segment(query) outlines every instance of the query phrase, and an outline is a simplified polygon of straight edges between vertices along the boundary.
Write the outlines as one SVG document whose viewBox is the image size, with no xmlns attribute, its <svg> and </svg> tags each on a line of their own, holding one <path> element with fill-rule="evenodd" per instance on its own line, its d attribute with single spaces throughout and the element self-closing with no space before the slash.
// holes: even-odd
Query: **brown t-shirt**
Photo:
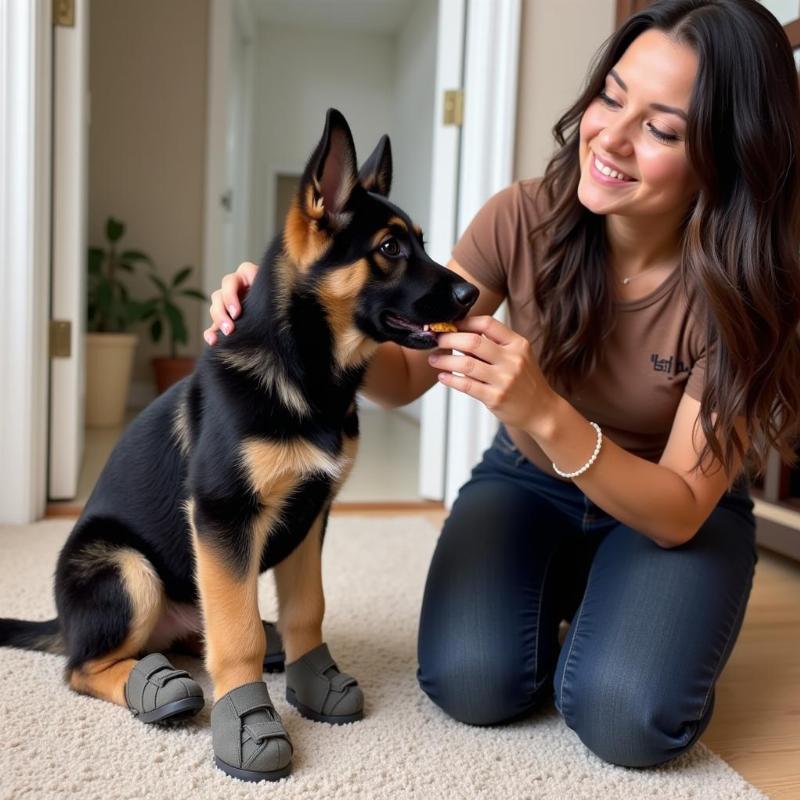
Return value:
<svg viewBox="0 0 800 800">
<path fill-rule="evenodd" d="M 597 367 L 568 396 L 560 382 L 552 387 L 590 421 L 596 421 L 609 439 L 633 454 L 657 464 L 667 442 L 677 407 L 684 391 L 697 400 L 701 398 L 705 366 L 705 334 L 701 324 L 689 312 L 678 269 L 673 269 L 660 285 L 641 299 L 614 302 L 620 316 Z M 492 196 L 474 217 L 453 249 L 453 258 L 481 283 L 508 298 L 509 327 L 532 342 L 535 356 L 540 356 L 536 303 L 532 299 L 534 274 L 541 257 L 541 246 L 533 247 L 527 235 L 540 218 L 541 210 L 533 201 L 540 179 L 520 180 Z M 510 438 L 530 461 L 556 478 L 549 459 L 533 438 L 520 429 L 508 427 Z"/>
</svg>

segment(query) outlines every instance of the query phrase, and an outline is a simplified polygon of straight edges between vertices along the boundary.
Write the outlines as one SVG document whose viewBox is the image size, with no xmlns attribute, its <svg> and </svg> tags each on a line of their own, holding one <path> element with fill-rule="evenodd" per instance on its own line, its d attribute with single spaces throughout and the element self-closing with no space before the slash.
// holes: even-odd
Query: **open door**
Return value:
<svg viewBox="0 0 800 800">
<path fill-rule="evenodd" d="M 53 500 L 71 499 L 76 496 L 83 454 L 84 434 L 86 281 L 88 191 L 88 140 L 89 128 L 88 67 L 88 0 L 74 0 L 72 18 L 54 19 L 53 44 L 53 98 L 51 320 L 48 499 Z"/>
</svg>

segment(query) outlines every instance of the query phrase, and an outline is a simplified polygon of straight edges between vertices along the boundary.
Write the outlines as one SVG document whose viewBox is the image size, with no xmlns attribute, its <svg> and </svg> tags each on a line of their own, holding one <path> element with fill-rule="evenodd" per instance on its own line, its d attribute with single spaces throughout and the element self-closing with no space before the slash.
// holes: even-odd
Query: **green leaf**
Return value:
<svg viewBox="0 0 800 800">
<path fill-rule="evenodd" d="M 209 301 L 207 297 L 201 292 L 197 290 L 193 289 L 186 289 L 182 291 L 181 290 L 180 295 L 194 298 L 203 301 Z"/>
<path fill-rule="evenodd" d="M 173 280 L 172 285 L 174 287 L 180 285 L 189 275 L 192 271 L 193 268 L 191 266 L 187 266 L 177 273 Z"/>
<path fill-rule="evenodd" d="M 153 281 L 162 292 L 166 295 L 169 293 L 169 289 L 162 279 L 153 273 L 147 273 L 149 278 Z"/>
<path fill-rule="evenodd" d="M 133 272 L 134 268 L 129 264 L 122 261 L 118 261 L 117 266 L 129 272 Z"/>
<path fill-rule="evenodd" d="M 106 224 L 106 234 L 109 241 L 114 242 L 118 241 L 124 234 L 125 230 L 125 224 L 111 217 L 109 217 Z"/>
<path fill-rule="evenodd" d="M 143 309 L 143 314 L 142 319 L 148 319 L 158 312 L 158 300 L 152 299 L 142 303 Z"/>
<path fill-rule="evenodd" d="M 120 258 L 128 262 L 135 261 L 143 261 L 153 266 L 153 261 L 149 256 L 141 251 L 135 250 L 127 250 L 121 254 Z"/>
<path fill-rule="evenodd" d="M 95 276 L 100 275 L 102 271 L 102 266 L 105 256 L 105 252 L 103 249 L 95 247 L 90 247 L 88 253 L 88 270 L 90 275 Z"/>
<path fill-rule="evenodd" d="M 151 337 L 155 343 L 159 342 L 161 338 L 162 332 L 162 323 L 160 317 L 159 319 L 154 320 L 150 328 Z"/>
<path fill-rule="evenodd" d="M 184 323 L 183 315 L 180 309 L 173 304 L 167 301 L 164 305 L 164 310 L 170 325 L 173 341 L 184 343 L 187 341 L 187 335 Z"/>
</svg>

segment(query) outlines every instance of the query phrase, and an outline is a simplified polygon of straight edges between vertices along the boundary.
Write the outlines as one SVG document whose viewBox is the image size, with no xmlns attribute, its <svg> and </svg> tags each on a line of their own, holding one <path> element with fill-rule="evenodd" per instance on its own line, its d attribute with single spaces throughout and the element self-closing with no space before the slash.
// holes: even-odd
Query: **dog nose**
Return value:
<svg viewBox="0 0 800 800">
<path fill-rule="evenodd" d="M 464 282 L 457 284 L 453 289 L 453 295 L 457 302 L 458 303 L 465 308 L 470 308 L 478 298 L 479 292 L 477 288 L 471 284 Z"/>
</svg>

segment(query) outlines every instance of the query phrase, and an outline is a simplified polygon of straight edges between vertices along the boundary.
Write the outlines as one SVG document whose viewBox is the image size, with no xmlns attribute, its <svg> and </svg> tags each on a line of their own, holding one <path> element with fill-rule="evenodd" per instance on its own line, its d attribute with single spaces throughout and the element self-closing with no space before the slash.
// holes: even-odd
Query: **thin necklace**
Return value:
<svg viewBox="0 0 800 800">
<path fill-rule="evenodd" d="M 639 277 L 643 274 L 652 269 L 658 268 L 663 265 L 654 265 L 653 267 L 647 268 L 643 270 L 639 273 L 635 275 L 628 277 L 619 279 L 622 284 L 628 284 L 633 280 Z"/>
</svg>

